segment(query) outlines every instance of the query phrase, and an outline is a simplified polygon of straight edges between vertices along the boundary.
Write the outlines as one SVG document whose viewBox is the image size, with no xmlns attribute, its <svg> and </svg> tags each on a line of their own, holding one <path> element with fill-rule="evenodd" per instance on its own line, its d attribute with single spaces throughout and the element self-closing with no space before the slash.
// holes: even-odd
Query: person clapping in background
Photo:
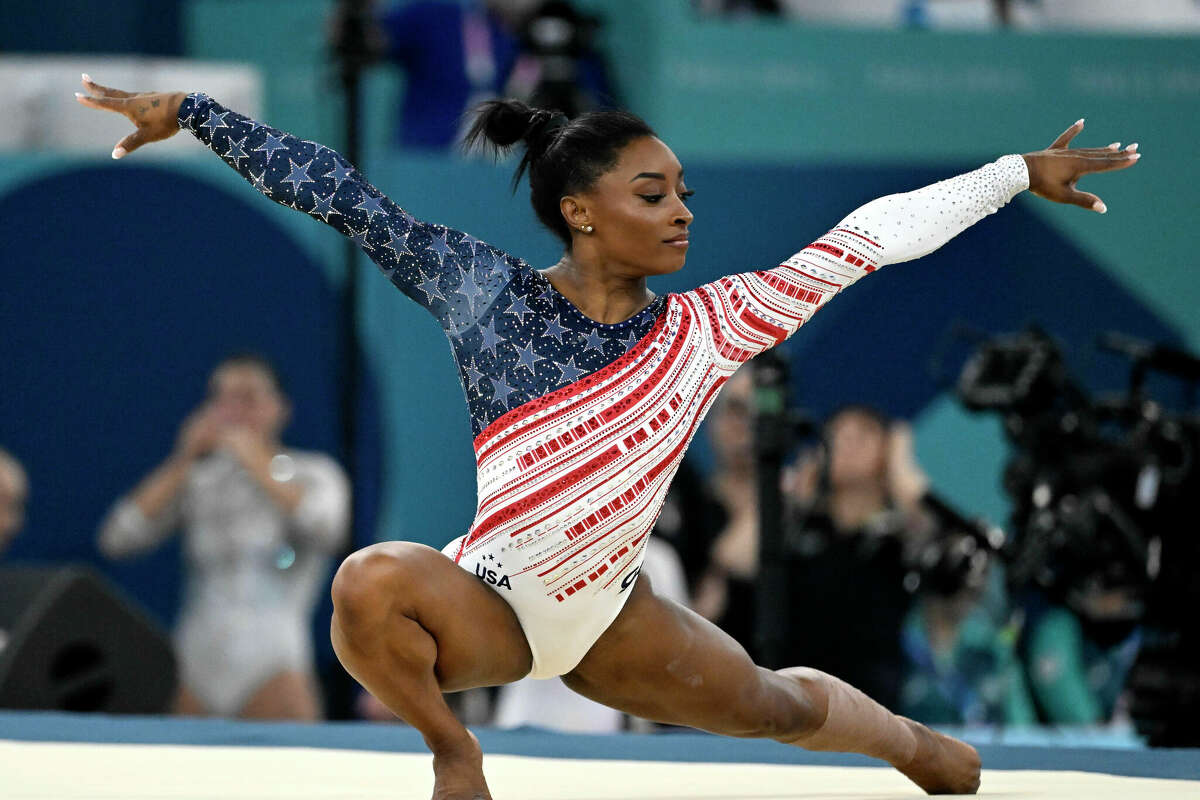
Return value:
<svg viewBox="0 0 1200 800">
<path fill-rule="evenodd" d="M 897 708 L 906 666 L 900 635 L 902 622 L 913 600 L 904 585 L 911 547 L 931 534 L 932 521 L 920 506 L 929 481 L 915 461 L 910 428 L 865 405 L 847 405 L 832 415 L 825 422 L 821 444 L 801 458 L 788 484 L 790 510 L 785 537 L 794 582 L 790 604 L 797 619 L 810 620 L 792 641 L 793 657 L 854 675 L 867 693 L 889 708 Z M 811 615 L 813 608 L 823 608 L 821 615 Z"/>
<path fill-rule="evenodd" d="M 918 506 L 929 484 L 913 457 L 911 432 L 868 407 L 852 404 L 832 415 L 824 426 L 822 444 L 804 455 L 785 478 L 789 507 L 785 543 L 790 574 L 788 598 L 784 598 L 793 627 L 787 658 L 838 674 L 849 674 L 869 695 L 891 709 L 897 707 L 906 666 L 901 644 L 901 626 L 913 598 L 903 585 L 907 569 L 905 556 L 910 540 L 927 535 L 928 520 Z M 756 590 L 759 562 L 759 523 L 751 424 L 753 386 L 748 371 L 731 378 L 712 413 L 711 431 L 717 466 L 709 485 L 729 516 L 725 527 L 711 547 L 709 568 L 696 591 L 695 607 L 754 652 Z"/>
<path fill-rule="evenodd" d="M 99 547 L 107 556 L 118 559 L 155 548 L 176 528 L 184 529 L 187 579 L 185 599 L 175 638 L 182 676 L 177 708 L 180 713 L 312 720 L 322 716 L 316 684 L 310 624 L 318 594 L 328 583 L 332 557 L 346 542 L 351 491 L 342 469 L 327 455 L 284 448 L 279 439 L 291 412 L 276 371 L 267 359 L 242 353 L 221 361 L 211 375 L 207 401 L 183 423 L 174 452 L 128 495 L 116 502 L 100 528 Z"/>
</svg>

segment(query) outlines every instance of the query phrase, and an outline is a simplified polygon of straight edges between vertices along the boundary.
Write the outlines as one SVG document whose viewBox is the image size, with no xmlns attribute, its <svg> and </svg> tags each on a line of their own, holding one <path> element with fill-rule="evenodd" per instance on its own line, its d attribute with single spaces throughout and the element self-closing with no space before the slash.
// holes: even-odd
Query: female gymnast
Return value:
<svg viewBox="0 0 1200 800">
<path fill-rule="evenodd" d="M 381 542 L 349 556 L 335 575 L 332 639 L 341 662 L 370 692 L 422 733 L 433 754 L 435 800 L 489 799 L 478 741 L 450 712 L 441 693 L 556 675 L 588 698 L 648 719 L 739 737 L 764 737 L 814 750 L 856 751 L 887 761 L 929 793 L 975 792 L 981 767 L 974 748 L 891 713 L 836 677 L 803 667 L 773 671 L 756 666 L 736 642 L 693 612 L 658 597 L 638 575 L 646 539 L 686 447 L 720 387 L 748 359 L 785 339 L 845 286 L 886 264 L 907 261 L 932 251 L 1027 188 L 1048 199 L 1105 212 L 1101 199 L 1074 188 L 1082 175 L 1132 166 L 1137 146 L 1069 150 L 1084 121 L 1074 123 L 1046 151 L 1015 155 L 925 188 L 873 200 L 776 268 L 732 275 L 685 293 L 656 296 L 646 286 L 646 277 L 673 272 L 684 265 L 692 216 L 680 162 L 644 121 L 626 112 L 596 112 L 573 119 L 505 100 L 480 106 L 468 141 L 502 150 L 522 145 L 535 213 L 566 247 L 561 261 L 542 271 L 467 234 L 415 219 L 377 190 L 338 153 L 239 115 L 201 93 L 128 93 L 97 85 L 84 75 L 83 105 L 122 113 L 137 126 L 112 152 L 115 158 L 186 128 L 269 198 L 322 220 L 356 242 L 399 289 L 433 313 L 451 341 L 471 413 L 480 492 L 474 524 L 440 551 L 409 542 Z"/>
</svg>

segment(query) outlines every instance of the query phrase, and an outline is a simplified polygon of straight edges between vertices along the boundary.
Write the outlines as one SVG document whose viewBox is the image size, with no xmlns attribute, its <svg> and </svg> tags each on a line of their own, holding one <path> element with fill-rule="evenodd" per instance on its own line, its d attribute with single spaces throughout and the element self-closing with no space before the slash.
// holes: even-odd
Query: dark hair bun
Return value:
<svg viewBox="0 0 1200 800">
<path fill-rule="evenodd" d="M 547 134 L 566 123 L 566 117 L 562 113 L 528 106 L 516 99 L 486 101 L 476 106 L 473 111 L 475 118 L 464 140 L 464 147 L 469 150 L 481 146 L 486 148 L 489 144 L 496 153 L 503 152 L 519 142 L 524 142 L 529 149 L 535 151 L 543 149 L 548 138 Z"/>
</svg>

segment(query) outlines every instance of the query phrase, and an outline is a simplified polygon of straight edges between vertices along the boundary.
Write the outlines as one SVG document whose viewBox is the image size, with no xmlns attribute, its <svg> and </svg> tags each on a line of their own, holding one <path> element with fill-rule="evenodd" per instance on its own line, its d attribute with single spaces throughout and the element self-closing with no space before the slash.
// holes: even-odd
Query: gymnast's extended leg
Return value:
<svg viewBox="0 0 1200 800">
<path fill-rule="evenodd" d="M 524 677 L 531 669 L 532 655 L 513 610 L 496 593 L 435 549 L 407 542 L 385 542 L 360 550 L 341 564 L 333 583 L 334 614 L 331 629 L 334 649 L 346 670 L 390 709 L 421 732 L 434 756 L 435 800 L 490 800 L 482 769 L 482 753 L 474 736 L 455 718 L 443 699 L 442 692 L 508 683 Z"/>
<path fill-rule="evenodd" d="M 810 749 L 863 753 L 887 761 L 929 793 L 974 793 L 979 787 L 980 762 L 974 748 L 891 713 L 846 683 L 816 670 L 798 668 L 773 671 L 756 666 L 738 643 L 706 619 L 673 602 L 654 595 L 645 576 L 640 578 L 621 613 L 579 665 L 562 679 L 572 689 L 596 701 L 651 720 L 692 727 L 730 736 L 769 738 Z"/>
</svg>

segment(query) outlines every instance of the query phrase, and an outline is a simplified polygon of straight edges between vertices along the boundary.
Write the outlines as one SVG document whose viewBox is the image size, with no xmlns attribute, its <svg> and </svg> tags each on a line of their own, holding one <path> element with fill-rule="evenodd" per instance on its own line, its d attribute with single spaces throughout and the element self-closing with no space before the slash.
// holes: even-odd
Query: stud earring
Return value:
<svg viewBox="0 0 1200 800">
<path fill-rule="evenodd" d="M 591 224 L 581 226 L 581 230 L 586 233 L 590 233 L 593 232 L 594 228 Z"/>
</svg>

